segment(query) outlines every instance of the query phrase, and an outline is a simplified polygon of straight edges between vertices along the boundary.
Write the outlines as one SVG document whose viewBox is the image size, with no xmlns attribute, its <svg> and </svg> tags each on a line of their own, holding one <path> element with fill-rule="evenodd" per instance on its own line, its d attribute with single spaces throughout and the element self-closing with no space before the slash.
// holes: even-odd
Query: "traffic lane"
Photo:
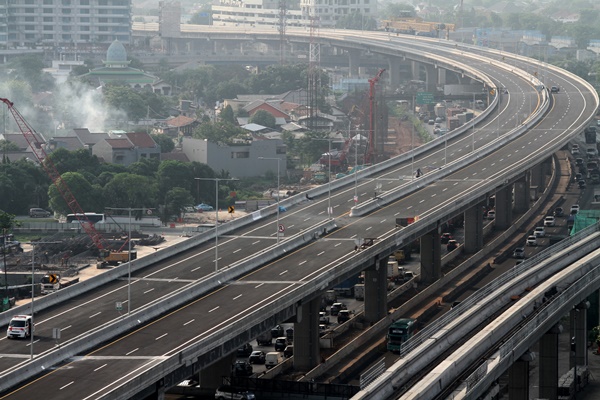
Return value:
<svg viewBox="0 0 600 400">
<path fill-rule="evenodd" d="M 63 344 L 108 322 L 117 320 L 127 312 L 128 288 L 127 281 L 119 280 L 110 284 L 111 288 L 106 288 L 100 293 L 95 293 L 84 300 L 75 302 L 68 301 L 64 304 L 48 312 L 36 314 L 34 321 L 35 325 L 34 340 L 34 354 L 37 356 L 44 352 L 54 349 L 59 342 Z M 132 278 L 131 290 L 132 312 L 146 304 L 146 303 L 180 289 L 189 283 L 182 281 L 159 282 L 153 281 L 140 281 Z M 30 351 L 29 341 L 9 339 L 4 336 L 0 339 L 0 354 L 29 355 Z M 58 340 L 52 339 L 54 327 L 60 329 L 62 339 Z M 117 311 L 117 302 L 121 302 L 122 309 Z M 69 314 L 69 318 L 64 317 Z"/>
<path fill-rule="evenodd" d="M 41 397 L 47 400 L 79 399 L 84 400 L 96 399 L 106 394 L 114 387 L 133 378 L 141 370 L 149 368 L 162 360 L 129 357 L 125 358 L 112 358 L 106 359 L 91 357 L 81 357 L 44 374 L 33 381 L 24 385 L 19 388 L 4 395 L 1 399 L 37 399 Z M 53 383 L 40 388 L 39 384 L 46 381 L 51 375 Z M 111 382 L 108 386 L 105 382 Z"/>
<path fill-rule="evenodd" d="M 249 316 L 265 305 L 280 298 L 284 294 L 294 289 L 295 283 L 277 283 L 249 282 L 245 284 L 236 281 L 235 284 L 224 286 L 216 291 L 192 302 L 165 315 L 150 323 L 146 324 L 90 353 L 95 356 L 112 356 L 123 357 L 158 356 L 163 357 L 172 355 L 184 348 L 215 334 L 220 330 L 237 324 L 240 320 Z"/>
</svg>

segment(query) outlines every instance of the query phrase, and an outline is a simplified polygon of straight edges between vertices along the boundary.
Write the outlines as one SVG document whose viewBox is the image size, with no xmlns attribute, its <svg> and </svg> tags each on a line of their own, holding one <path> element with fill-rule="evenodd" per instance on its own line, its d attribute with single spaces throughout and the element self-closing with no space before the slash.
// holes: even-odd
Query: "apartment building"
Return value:
<svg viewBox="0 0 600 400">
<path fill-rule="evenodd" d="M 306 27 L 311 24 L 311 19 L 315 20 L 318 26 L 325 28 L 335 26 L 337 20 L 355 12 L 359 13 L 366 18 L 375 17 L 377 10 L 377 0 L 293 0 L 286 3 L 285 18 L 287 26 L 301 26 Z M 280 23 L 281 13 L 279 6 L 279 1 L 269 0 L 220 0 L 219 4 L 212 6 L 213 25 L 236 25 L 243 26 L 266 25 L 276 26 Z"/>
<path fill-rule="evenodd" d="M 132 9 L 131 0 L 0 0 L 0 45 L 7 49 L 22 48 L 31 48 L 43 46 L 52 46 L 56 47 L 77 46 L 81 48 L 86 46 L 107 45 L 116 39 L 123 43 L 131 43 Z"/>
</svg>

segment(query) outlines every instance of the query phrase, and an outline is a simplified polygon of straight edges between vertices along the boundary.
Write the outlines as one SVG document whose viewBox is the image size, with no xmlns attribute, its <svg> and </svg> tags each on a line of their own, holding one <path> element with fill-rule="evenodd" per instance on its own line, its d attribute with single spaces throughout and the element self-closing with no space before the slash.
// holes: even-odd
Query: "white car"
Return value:
<svg viewBox="0 0 600 400">
<path fill-rule="evenodd" d="M 577 204 L 575 204 L 571 206 L 570 210 L 570 214 L 573 215 L 578 213 L 580 208 L 581 207 Z"/>
<path fill-rule="evenodd" d="M 34 328 L 31 315 L 15 315 L 11 320 L 7 329 L 7 338 L 10 339 L 15 337 L 20 338 L 29 338 L 34 330 Z"/>
<path fill-rule="evenodd" d="M 546 216 L 544 220 L 544 226 L 549 227 L 554 227 L 555 225 L 555 217 L 553 216 Z"/>
<path fill-rule="evenodd" d="M 495 210 L 491 210 L 487 212 L 487 218 L 488 220 L 492 220 L 495 219 Z"/>
<path fill-rule="evenodd" d="M 526 245 L 529 246 L 537 246 L 537 237 L 534 235 L 529 235 L 526 241 Z"/>
<path fill-rule="evenodd" d="M 534 229 L 533 234 L 536 237 L 544 237 L 545 235 L 545 230 L 544 226 L 539 226 Z"/>
</svg>

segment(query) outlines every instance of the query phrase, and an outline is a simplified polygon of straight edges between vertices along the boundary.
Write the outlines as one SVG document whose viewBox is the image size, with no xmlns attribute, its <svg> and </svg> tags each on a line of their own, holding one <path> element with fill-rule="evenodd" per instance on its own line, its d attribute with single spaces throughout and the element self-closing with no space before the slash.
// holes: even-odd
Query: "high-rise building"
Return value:
<svg viewBox="0 0 600 400">
<path fill-rule="evenodd" d="M 107 45 L 116 39 L 123 43 L 131 43 L 132 9 L 131 0 L 0 0 L 0 46 L 10 49 L 19 48 L 30 48 L 42 46 L 50 46 Z"/>
</svg>

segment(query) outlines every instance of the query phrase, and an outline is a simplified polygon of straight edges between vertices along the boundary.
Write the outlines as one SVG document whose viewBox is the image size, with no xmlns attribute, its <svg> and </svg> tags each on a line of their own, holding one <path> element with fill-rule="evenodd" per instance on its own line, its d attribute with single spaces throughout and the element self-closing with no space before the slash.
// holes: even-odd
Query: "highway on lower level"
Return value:
<svg viewBox="0 0 600 400">
<path fill-rule="evenodd" d="M 550 154 L 567 141 L 595 110 L 597 102 L 586 86 L 571 85 L 566 78 L 562 85 L 570 88 L 555 98 L 551 112 L 530 132 L 470 166 L 362 218 L 347 218 L 354 193 L 352 185 L 332 193 L 331 203 L 340 229 L 332 234 L 233 282 L 227 282 L 218 290 L 207 295 L 80 358 L 9 394 L 6 398 L 29 398 L 43 392 L 47 398 L 111 398 L 113 389 L 199 340 L 219 336 L 223 331 L 234 330 L 239 322 L 260 312 L 263 307 L 295 292 L 303 291 L 311 280 L 346 260 L 357 257 L 353 250 L 353 240 L 358 237 L 384 237 L 397 234 L 394 223 L 396 216 L 407 211 L 416 215 L 424 215 L 441 206 L 454 202 L 483 183 L 509 175 L 516 169 L 524 170 Z M 53 349 L 55 343 L 50 337 L 51 328 L 60 326 L 65 334 L 61 340 L 68 340 L 72 328 L 72 338 L 116 317 L 115 302 L 127 299 L 125 282 L 115 282 L 101 290 L 73 300 L 71 304 L 44 311 L 37 316 L 39 337 L 45 338 L 36 344 L 36 352 Z M 195 250 L 160 263 L 134 276 L 132 288 L 133 310 L 214 271 L 214 248 L 208 242 Z M 449 162 L 489 143 L 491 139 L 479 139 L 483 135 L 493 135 L 496 127 L 506 123 L 492 118 L 513 118 L 536 92 L 528 82 L 512 76 L 513 81 L 502 82 L 510 94 L 502 97 L 502 109 L 497 115 L 488 117 L 487 127 L 477 128 L 473 134 L 448 141 L 448 148 L 439 147 L 422 158 L 415 158 L 415 165 L 443 167 L 445 154 Z M 273 244 L 274 220 L 270 217 L 240 231 L 235 238 L 221 239 L 219 246 L 219 268 L 225 268 L 241 258 L 255 253 L 257 248 Z M 281 216 L 289 231 L 301 230 L 326 217 L 327 197 L 322 196 L 313 201 L 297 205 Z M 370 197 L 378 183 L 383 183 L 383 189 L 397 187 L 415 166 L 405 163 L 371 179 L 360 181 L 357 188 L 362 199 Z M 4 356 L 0 361 L 5 370 L 21 362 L 30 353 L 24 342 L 0 340 L 0 351 Z"/>
</svg>

